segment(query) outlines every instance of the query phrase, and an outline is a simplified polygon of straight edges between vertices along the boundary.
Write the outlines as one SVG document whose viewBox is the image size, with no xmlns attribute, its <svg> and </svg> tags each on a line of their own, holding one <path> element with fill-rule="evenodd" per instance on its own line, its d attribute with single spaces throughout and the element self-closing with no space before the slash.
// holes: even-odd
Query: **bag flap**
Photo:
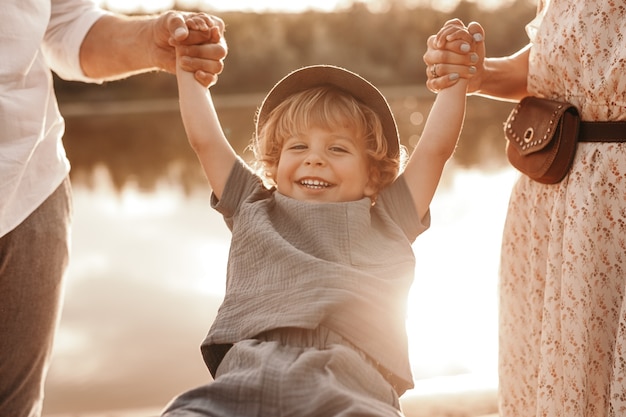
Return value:
<svg viewBox="0 0 626 417">
<path fill-rule="evenodd" d="M 509 146 L 514 146 L 520 154 L 525 155 L 538 151 L 542 149 L 549 144 L 557 130 L 560 119 L 566 111 L 571 110 L 577 114 L 577 108 L 571 104 L 532 96 L 529 96 L 522 99 L 510 113 L 504 126 L 505 135 L 509 142 Z"/>
</svg>

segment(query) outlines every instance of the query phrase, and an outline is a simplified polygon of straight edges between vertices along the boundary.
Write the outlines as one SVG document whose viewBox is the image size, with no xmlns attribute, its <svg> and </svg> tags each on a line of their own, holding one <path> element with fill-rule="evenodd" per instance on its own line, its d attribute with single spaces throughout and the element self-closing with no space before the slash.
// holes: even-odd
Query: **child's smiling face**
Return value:
<svg viewBox="0 0 626 417">
<path fill-rule="evenodd" d="M 301 133 L 288 138 L 284 141 L 277 166 L 271 172 L 278 191 L 282 194 L 297 200 L 315 202 L 341 202 L 354 201 L 367 197 L 371 197 L 376 193 L 369 181 L 369 168 L 364 138 L 359 137 L 347 128 L 329 130 L 325 128 L 313 127 Z"/>
</svg>

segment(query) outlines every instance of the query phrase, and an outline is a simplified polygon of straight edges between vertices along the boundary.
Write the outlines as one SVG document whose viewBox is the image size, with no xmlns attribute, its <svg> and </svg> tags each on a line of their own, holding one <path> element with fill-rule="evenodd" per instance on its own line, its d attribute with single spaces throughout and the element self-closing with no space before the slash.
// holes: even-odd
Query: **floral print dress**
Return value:
<svg viewBox="0 0 626 417">
<path fill-rule="evenodd" d="M 522 176 L 515 185 L 511 196 L 503 237 L 500 290 L 500 388 L 500 417 L 619 417 L 626 415 L 626 143 L 580 143 L 571 172 L 560 184 L 544 185 Z M 532 94 L 571 102 L 579 108 L 583 121 L 611 121 L 626 120 L 626 0 L 552 0 L 540 3 L 538 17 L 526 27 L 533 46 L 530 53 L 528 87 Z"/>
</svg>

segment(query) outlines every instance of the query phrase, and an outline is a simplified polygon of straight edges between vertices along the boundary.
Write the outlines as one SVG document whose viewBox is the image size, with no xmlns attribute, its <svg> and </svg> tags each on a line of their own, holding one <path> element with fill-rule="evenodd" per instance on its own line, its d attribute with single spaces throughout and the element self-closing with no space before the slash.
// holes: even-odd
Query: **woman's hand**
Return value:
<svg viewBox="0 0 626 417">
<path fill-rule="evenodd" d="M 484 42 L 484 30 L 480 24 L 473 22 L 466 27 L 460 19 L 453 19 L 446 22 L 438 33 L 429 37 L 427 43 L 427 50 L 423 57 L 426 66 L 427 80 L 426 85 L 431 91 L 436 92 L 458 83 L 459 78 L 469 79 L 468 94 L 479 90 L 484 70 L 485 49 Z"/>
</svg>

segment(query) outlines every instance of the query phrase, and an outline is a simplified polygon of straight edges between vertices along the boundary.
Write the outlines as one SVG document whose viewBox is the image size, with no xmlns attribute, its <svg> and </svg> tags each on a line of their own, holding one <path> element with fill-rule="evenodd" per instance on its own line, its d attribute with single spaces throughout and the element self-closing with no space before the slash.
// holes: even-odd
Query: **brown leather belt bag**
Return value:
<svg viewBox="0 0 626 417">
<path fill-rule="evenodd" d="M 578 142 L 626 142 L 626 122 L 581 122 L 577 108 L 572 104 L 530 96 L 521 100 L 511 112 L 504 126 L 505 136 L 507 140 L 506 152 L 509 162 L 517 169 L 534 180 L 546 184 L 552 184 L 560 182 L 568 172 L 573 161 Z"/>
</svg>

